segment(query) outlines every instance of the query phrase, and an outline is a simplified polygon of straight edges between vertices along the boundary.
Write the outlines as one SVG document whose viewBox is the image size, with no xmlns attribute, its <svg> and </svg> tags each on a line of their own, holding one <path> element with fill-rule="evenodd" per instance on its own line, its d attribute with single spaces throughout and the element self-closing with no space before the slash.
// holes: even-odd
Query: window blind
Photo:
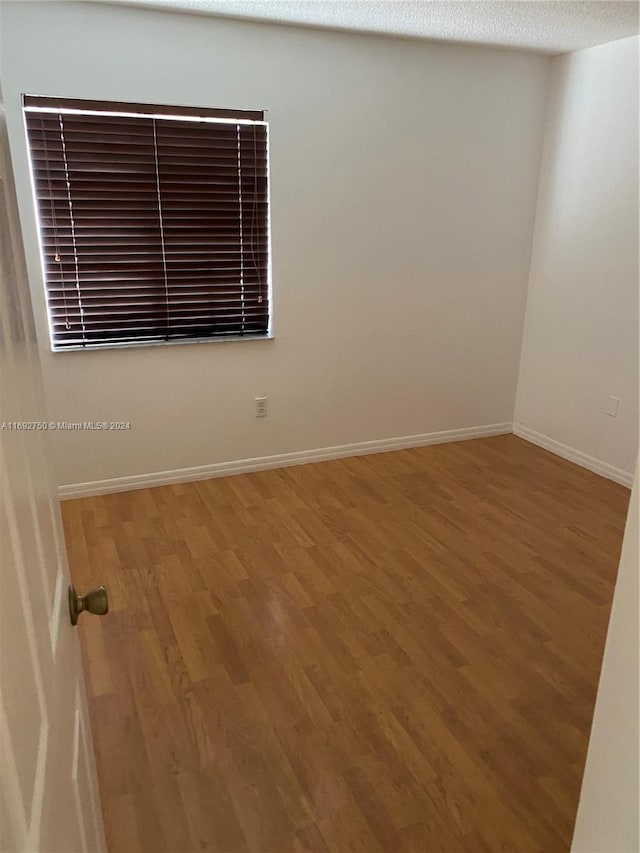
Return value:
<svg viewBox="0 0 640 853">
<path fill-rule="evenodd" d="M 24 107 L 38 217 L 53 349 L 152 341 L 266 334 L 269 326 L 269 252 L 267 126 L 262 113 L 56 99 L 25 96 Z"/>
</svg>

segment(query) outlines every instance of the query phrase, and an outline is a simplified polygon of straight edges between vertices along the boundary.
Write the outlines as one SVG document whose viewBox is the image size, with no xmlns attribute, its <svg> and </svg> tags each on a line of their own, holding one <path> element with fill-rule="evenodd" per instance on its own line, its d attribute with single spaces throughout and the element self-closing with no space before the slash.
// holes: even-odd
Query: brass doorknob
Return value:
<svg viewBox="0 0 640 853">
<path fill-rule="evenodd" d="M 83 596 L 79 595 L 72 584 L 68 589 L 68 596 L 71 625 L 76 625 L 80 613 L 86 611 L 96 615 L 105 615 L 109 609 L 107 588 L 102 585 L 95 588 Z"/>
</svg>

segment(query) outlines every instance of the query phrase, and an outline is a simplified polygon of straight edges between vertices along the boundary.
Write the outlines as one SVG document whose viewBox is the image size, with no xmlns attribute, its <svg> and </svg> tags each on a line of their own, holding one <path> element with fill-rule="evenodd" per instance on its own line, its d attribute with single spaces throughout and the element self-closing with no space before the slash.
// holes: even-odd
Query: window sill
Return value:
<svg viewBox="0 0 640 853">
<path fill-rule="evenodd" d="M 69 352 L 79 352 L 93 350 L 114 350 L 135 348 L 160 347 L 179 345 L 206 344 L 221 344 L 234 342 L 261 341 L 275 340 L 272 333 L 263 334 L 209 337 L 166 340 L 132 341 L 121 343 L 101 343 L 52 348 L 51 352 L 55 355 L 63 354 Z"/>
</svg>

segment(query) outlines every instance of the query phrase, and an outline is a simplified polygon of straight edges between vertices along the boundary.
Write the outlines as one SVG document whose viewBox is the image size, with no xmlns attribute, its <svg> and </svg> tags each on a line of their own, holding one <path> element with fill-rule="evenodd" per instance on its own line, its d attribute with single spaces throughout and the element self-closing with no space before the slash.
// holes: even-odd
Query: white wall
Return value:
<svg viewBox="0 0 640 853">
<path fill-rule="evenodd" d="M 632 493 L 607 638 L 572 848 L 573 853 L 636 853 L 640 850 L 639 809 L 640 795 L 639 774 L 640 730 L 639 726 L 640 710 L 639 702 L 640 676 L 638 608 L 639 602 L 639 484 L 637 475 Z"/>
<path fill-rule="evenodd" d="M 32 2 L 6 5 L 2 73 L 31 280 L 34 291 L 51 417 L 56 420 L 131 420 L 133 429 L 125 434 L 67 433 L 56 436 L 58 481 L 73 483 L 361 441 L 512 421 L 542 141 L 549 58 L 513 52 L 284 27 L 119 7 Z M 78 353 L 50 354 L 20 105 L 20 93 L 268 109 L 271 129 L 273 263 L 276 340 L 268 342 L 217 343 Z M 261 394 L 269 397 L 269 417 L 255 420 L 252 399 Z"/>
<path fill-rule="evenodd" d="M 516 422 L 592 458 L 628 473 L 630 482 L 638 450 L 638 37 L 630 38 L 553 59 L 550 97 L 515 416 Z M 605 414 L 610 394 L 621 399 L 617 418 Z"/>
</svg>

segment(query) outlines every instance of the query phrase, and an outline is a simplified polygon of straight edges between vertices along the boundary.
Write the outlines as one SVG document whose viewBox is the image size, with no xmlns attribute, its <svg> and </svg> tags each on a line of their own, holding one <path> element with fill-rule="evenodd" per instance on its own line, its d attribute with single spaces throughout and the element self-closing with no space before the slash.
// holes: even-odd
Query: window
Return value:
<svg viewBox="0 0 640 853">
<path fill-rule="evenodd" d="M 37 209 L 53 350 L 150 342 L 267 335 L 269 328 L 268 128 L 263 113 L 72 100 L 24 96 L 24 107 Z"/>
</svg>

